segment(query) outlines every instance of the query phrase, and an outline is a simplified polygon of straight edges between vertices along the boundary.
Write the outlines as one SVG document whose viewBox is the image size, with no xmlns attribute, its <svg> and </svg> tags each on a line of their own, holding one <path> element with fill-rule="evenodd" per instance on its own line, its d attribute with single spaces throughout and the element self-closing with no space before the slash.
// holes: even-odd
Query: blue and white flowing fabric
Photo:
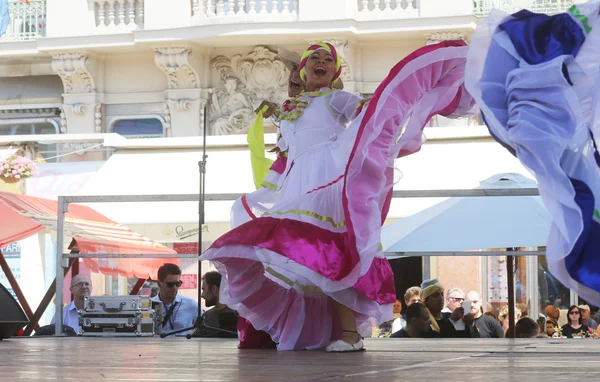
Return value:
<svg viewBox="0 0 600 382">
<path fill-rule="evenodd" d="M 10 21 L 9 10 L 8 0 L 0 0 L 0 37 L 4 35 L 8 26 Z"/>
<path fill-rule="evenodd" d="M 467 64 L 465 85 L 480 107 L 487 126 L 494 138 L 516 156 L 536 177 L 542 198 L 553 219 L 547 246 L 547 261 L 551 272 L 564 284 L 592 303 L 600 305 L 600 183 L 600 156 L 595 138 L 600 137 L 600 23 L 599 16 L 600 4 L 597 0 L 571 7 L 568 12 L 552 16 L 522 11 L 511 15 L 495 10 L 478 27 L 472 39 Z"/>
</svg>

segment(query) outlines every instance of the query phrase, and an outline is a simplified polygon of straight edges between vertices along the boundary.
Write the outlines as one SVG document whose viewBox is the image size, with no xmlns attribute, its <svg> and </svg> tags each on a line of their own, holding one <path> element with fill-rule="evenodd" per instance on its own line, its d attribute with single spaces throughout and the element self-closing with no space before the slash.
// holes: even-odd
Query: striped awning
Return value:
<svg viewBox="0 0 600 382">
<path fill-rule="evenodd" d="M 167 257 L 176 254 L 174 250 L 140 235 L 126 227 L 111 220 L 89 207 L 75 204 L 70 204 L 69 211 L 65 214 L 64 235 L 76 240 L 80 254 L 163 254 Z M 0 192 L 0 247 L 33 235 L 44 229 L 56 231 L 58 205 L 56 201 L 35 197 L 4 192 Z M 178 263 L 178 259 L 166 258 L 130 258 L 115 257 L 111 258 L 92 259 L 84 258 L 85 265 L 92 271 L 112 275 L 120 274 L 127 277 L 150 278 L 156 279 L 157 269 L 164 263 Z"/>
</svg>

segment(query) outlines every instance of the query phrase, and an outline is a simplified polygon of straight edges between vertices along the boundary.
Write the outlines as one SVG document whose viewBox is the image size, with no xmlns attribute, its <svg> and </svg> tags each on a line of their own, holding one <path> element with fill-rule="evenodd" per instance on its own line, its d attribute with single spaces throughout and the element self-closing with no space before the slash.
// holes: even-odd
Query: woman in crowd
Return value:
<svg viewBox="0 0 600 382">
<path fill-rule="evenodd" d="M 583 323 L 580 309 L 576 305 L 572 305 L 569 309 L 567 314 L 569 322 L 561 328 L 562 335 L 568 338 L 579 337 L 583 337 L 587 335 L 590 329 L 585 325 Z"/>
</svg>

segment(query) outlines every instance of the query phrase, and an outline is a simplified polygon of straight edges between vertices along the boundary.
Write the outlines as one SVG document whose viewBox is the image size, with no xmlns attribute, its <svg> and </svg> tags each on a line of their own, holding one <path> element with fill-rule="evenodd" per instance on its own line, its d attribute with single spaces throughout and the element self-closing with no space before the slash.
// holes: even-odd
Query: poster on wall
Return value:
<svg viewBox="0 0 600 382">
<path fill-rule="evenodd" d="M 21 273 L 21 250 L 19 242 L 8 245 L 0 249 L 5 258 L 12 273 L 18 283 L 20 283 Z M 6 276 L 2 270 L 0 270 L 0 282 L 3 286 L 7 288 L 14 298 L 18 300 Z"/>
<path fill-rule="evenodd" d="M 488 265 L 488 298 L 490 303 L 508 303 L 508 281 L 506 265 L 506 257 L 500 256 L 487 257 Z"/>
</svg>

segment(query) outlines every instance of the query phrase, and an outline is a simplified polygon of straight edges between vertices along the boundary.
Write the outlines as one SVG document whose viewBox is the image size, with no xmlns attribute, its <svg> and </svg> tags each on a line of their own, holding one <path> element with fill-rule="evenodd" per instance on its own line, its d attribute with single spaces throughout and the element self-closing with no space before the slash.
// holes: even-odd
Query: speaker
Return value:
<svg viewBox="0 0 600 382">
<path fill-rule="evenodd" d="M 21 329 L 28 324 L 28 319 L 18 303 L 12 296 L 8 290 L 0 283 L 0 339 L 12 337 Z"/>
</svg>

